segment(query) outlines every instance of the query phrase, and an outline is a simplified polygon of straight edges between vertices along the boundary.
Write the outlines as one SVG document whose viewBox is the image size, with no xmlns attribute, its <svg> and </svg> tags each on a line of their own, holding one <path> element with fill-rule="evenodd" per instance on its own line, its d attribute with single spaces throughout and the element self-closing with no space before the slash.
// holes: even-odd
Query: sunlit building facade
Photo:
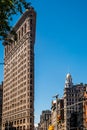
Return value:
<svg viewBox="0 0 87 130">
<path fill-rule="evenodd" d="M 6 45 L 5 45 L 4 64 L 5 62 L 4 69 L 4 76 L 3 95 L 3 111 L 2 126 L 2 130 L 4 130 L 6 122 L 8 122 L 8 124 L 7 128 L 9 127 L 9 123 L 10 123 L 19 130 L 34 130 L 34 50 L 35 36 L 36 18 L 36 12 L 35 12 L 33 7 L 29 7 L 19 20 L 15 26 L 14 29 L 16 30 L 17 36 L 17 41 L 14 41 L 14 43 Z"/>
<path fill-rule="evenodd" d="M 0 130 L 2 130 L 1 125 L 2 127 L 2 109 L 3 97 L 3 81 L 0 85 Z"/>
<path fill-rule="evenodd" d="M 61 130 L 65 130 L 63 129 L 64 119 L 64 108 L 63 110 L 64 106 L 64 99 L 63 98 L 59 98 L 57 99 L 53 101 L 52 100 L 51 113 L 51 124 L 54 128 L 54 130 L 58 130 L 56 129 Z"/>
<path fill-rule="evenodd" d="M 86 130 L 87 126 L 87 88 L 86 86 L 86 91 L 84 92 L 84 96 L 83 109 L 83 128 L 85 128 Z"/>
</svg>

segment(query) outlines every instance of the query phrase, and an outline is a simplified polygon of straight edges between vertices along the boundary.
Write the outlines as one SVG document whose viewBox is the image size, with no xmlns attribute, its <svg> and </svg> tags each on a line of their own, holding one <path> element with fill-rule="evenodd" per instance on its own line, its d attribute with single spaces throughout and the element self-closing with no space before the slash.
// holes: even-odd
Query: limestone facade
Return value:
<svg viewBox="0 0 87 130">
<path fill-rule="evenodd" d="M 17 128 L 19 130 L 34 130 L 34 51 L 35 35 L 36 17 L 36 13 L 32 7 L 29 7 L 19 20 L 15 26 L 14 28 L 17 34 L 17 41 L 14 41 L 14 43 L 6 45 L 5 45 L 4 64 L 5 62 L 4 69 L 4 76 L 3 95 L 3 109 L 2 126 L 2 130 L 4 130 L 6 121 L 7 123 L 11 122 L 13 126 Z"/>
</svg>

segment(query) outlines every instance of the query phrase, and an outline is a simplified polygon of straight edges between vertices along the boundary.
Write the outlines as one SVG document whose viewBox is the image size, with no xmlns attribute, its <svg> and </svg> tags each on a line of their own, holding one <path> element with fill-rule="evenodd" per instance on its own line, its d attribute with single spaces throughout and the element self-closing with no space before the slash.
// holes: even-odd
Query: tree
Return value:
<svg viewBox="0 0 87 130">
<path fill-rule="evenodd" d="M 10 21 L 12 21 L 12 16 L 16 14 L 21 13 L 22 14 L 23 13 L 23 9 L 25 9 L 29 8 L 30 4 L 31 3 L 27 3 L 26 0 L 0 0 L 0 40 L 9 40 L 11 39 L 7 39 L 7 34 L 9 34 L 9 32 L 13 35 L 15 36 L 15 40 L 16 38 L 16 34 L 14 28 L 13 30 L 11 24 L 10 26 Z"/>
</svg>

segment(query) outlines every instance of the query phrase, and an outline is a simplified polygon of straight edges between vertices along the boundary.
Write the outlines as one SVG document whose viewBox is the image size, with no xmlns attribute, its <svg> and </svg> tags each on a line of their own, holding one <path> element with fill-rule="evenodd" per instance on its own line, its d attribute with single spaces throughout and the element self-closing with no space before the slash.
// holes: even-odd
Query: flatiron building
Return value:
<svg viewBox="0 0 87 130">
<path fill-rule="evenodd" d="M 3 104 L 2 123 L 2 130 L 3 130 L 6 128 L 14 127 L 15 128 L 18 130 L 34 130 L 34 49 L 35 37 L 36 19 L 36 12 L 35 12 L 33 7 L 29 7 L 23 14 L 14 27 L 15 30 L 17 34 L 17 40 L 10 44 L 5 44 L 4 49 L 5 47 L 4 56 L 4 74 L 3 93 Z"/>
</svg>

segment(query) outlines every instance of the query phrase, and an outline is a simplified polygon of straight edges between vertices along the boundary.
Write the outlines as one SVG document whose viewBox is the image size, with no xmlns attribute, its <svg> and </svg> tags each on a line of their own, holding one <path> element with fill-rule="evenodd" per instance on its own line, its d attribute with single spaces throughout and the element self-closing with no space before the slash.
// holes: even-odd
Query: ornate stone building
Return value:
<svg viewBox="0 0 87 130">
<path fill-rule="evenodd" d="M 38 125 L 38 130 L 48 130 L 49 125 L 50 123 L 51 115 L 51 111 L 49 110 L 45 110 L 41 112 L 43 113 L 40 115 L 40 123 Z"/>
<path fill-rule="evenodd" d="M 65 130 L 68 130 L 73 129 L 73 130 L 81 128 L 83 125 L 83 117 L 84 113 L 83 115 L 84 111 L 83 113 L 84 108 L 83 101 L 84 93 L 86 90 L 87 84 L 80 83 L 80 84 L 73 85 L 72 80 L 72 76 L 69 74 L 67 74 L 65 83 L 64 94 L 64 126 Z"/>
<path fill-rule="evenodd" d="M 4 130 L 6 122 L 7 122 L 7 128 L 9 127 L 9 123 L 10 123 L 19 130 L 34 130 L 34 52 L 35 34 L 36 18 L 36 14 L 33 8 L 34 7 L 29 7 L 19 20 L 15 26 L 14 29 L 16 30 L 17 36 L 17 41 L 14 41 L 14 43 L 6 45 L 5 44 L 5 49 L 4 64 L 5 62 L 4 69 L 4 76 L 3 95 L 3 111 L 2 126 L 2 130 Z"/>
</svg>

